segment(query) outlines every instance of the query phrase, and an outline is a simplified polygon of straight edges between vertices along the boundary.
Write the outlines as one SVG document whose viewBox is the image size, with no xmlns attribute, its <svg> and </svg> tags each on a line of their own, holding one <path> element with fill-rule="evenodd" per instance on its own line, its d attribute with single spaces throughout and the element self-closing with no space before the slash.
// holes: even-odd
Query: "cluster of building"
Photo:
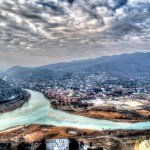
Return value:
<svg viewBox="0 0 150 150">
<path fill-rule="evenodd" d="M 40 91 L 45 94 L 45 96 L 51 99 L 52 103 L 55 106 L 67 106 L 82 107 L 86 107 L 91 104 L 85 102 L 92 99 L 101 98 L 108 98 L 117 99 L 118 97 L 131 96 L 142 93 L 150 93 L 150 84 L 147 84 L 136 81 L 132 79 L 120 79 L 116 77 L 113 77 L 107 74 L 103 73 L 104 74 L 91 74 L 84 77 L 73 76 L 68 78 L 61 79 L 49 80 L 44 78 L 36 79 L 38 78 L 21 81 L 15 79 L 10 82 L 14 85 L 18 85 L 19 84 L 22 88 L 26 88 L 34 90 Z M 81 101 L 84 100 L 86 101 Z"/>
<path fill-rule="evenodd" d="M 62 90 L 50 89 L 46 89 L 44 93 L 44 94 L 47 98 L 51 99 L 51 106 L 57 108 L 64 106 L 67 106 L 71 108 L 80 108 L 84 109 L 85 107 L 85 109 L 93 104 L 88 103 L 88 100 L 93 99 L 94 95 L 87 95 L 78 91 L 68 90 Z M 85 101 L 82 101 L 83 100 Z"/>
</svg>

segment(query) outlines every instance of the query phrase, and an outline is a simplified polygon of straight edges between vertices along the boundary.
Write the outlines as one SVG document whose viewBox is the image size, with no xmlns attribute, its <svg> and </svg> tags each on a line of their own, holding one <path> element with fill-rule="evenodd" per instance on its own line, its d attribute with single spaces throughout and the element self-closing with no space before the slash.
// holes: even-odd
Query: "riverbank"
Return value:
<svg viewBox="0 0 150 150">
<path fill-rule="evenodd" d="M 44 150 L 45 148 L 45 139 L 50 139 L 67 138 L 74 142 L 74 144 L 77 142 L 83 142 L 87 144 L 91 143 L 96 147 L 100 146 L 108 150 L 112 149 L 123 150 L 133 150 L 135 142 L 140 138 L 145 138 L 149 139 L 150 137 L 150 130 L 108 130 L 100 131 L 81 129 L 62 127 L 58 127 L 43 125 L 30 125 L 28 126 L 23 126 L 17 127 L 3 131 L 0 132 L 0 143 L 7 144 L 8 144 L 14 147 L 19 147 L 19 145 L 29 146 L 30 145 L 34 146 L 34 150 Z"/>
<path fill-rule="evenodd" d="M 114 121 L 119 122 L 135 123 L 138 122 L 148 121 L 150 120 L 149 117 L 150 113 L 149 115 L 150 112 L 149 111 L 145 111 L 144 113 L 136 115 L 136 112 L 135 114 L 133 113 L 124 113 L 120 112 L 104 111 L 100 110 L 102 111 L 98 110 L 100 111 L 94 110 L 87 110 L 81 111 L 75 110 L 77 111 L 70 111 L 72 110 L 66 111 L 65 109 L 65 111 L 76 115 L 80 115 L 86 117 L 97 119 L 105 119 Z"/>
<path fill-rule="evenodd" d="M 55 104 L 54 106 L 52 101 L 51 103 L 51 107 L 54 109 L 56 109 L 67 112 L 72 114 L 79 115 L 86 117 L 97 119 L 101 119 L 112 120 L 118 122 L 126 122 L 130 123 L 137 122 L 149 121 L 150 119 L 150 112 L 149 110 L 139 109 L 135 110 L 121 109 L 117 109 L 114 107 L 105 106 L 101 106 L 94 108 L 83 109 L 81 108 L 75 108 L 68 106 L 61 106 L 57 107 Z"/>
<path fill-rule="evenodd" d="M 128 97 L 122 97 L 117 100 L 113 100 L 112 98 L 99 99 L 91 100 L 79 100 L 79 97 L 78 100 L 74 101 L 75 98 L 68 98 L 61 96 L 61 99 L 58 95 L 57 97 L 57 93 L 50 93 L 46 92 L 48 93 L 44 93 L 44 96 L 50 100 L 51 106 L 54 109 L 64 111 L 69 113 L 83 116 L 98 119 L 103 119 L 116 121 L 121 122 L 127 122 L 131 123 L 134 122 L 138 122 L 149 121 L 150 119 L 150 110 L 149 103 L 150 105 L 149 99 L 139 99 Z"/>
<path fill-rule="evenodd" d="M 28 101 L 31 96 L 31 95 L 28 91 L 24 90 L 25 94 L 24 93 L 24 98 L 20 100 L 18 100 L 4 104 L 1 104 L 0 107 L 0 113 L 10 112 L 22 106 L 23 106 L 24 103 Z"/>
<path fill-rule="evenodd" d="M 5 129 L 20 125 L 41 124 L 46 125 L 61 126 L 77 128 L 82 129 L 103 130 L 129 129 L 140 130 L 144 130 L 149 129 L 149 122 L 130 123 L 126 123 L 114 121 L 103 119 L 95 119 L 87 117 L 84 117 L 80 115 L 76 115 L 62 111 L 50 108 L 50 100 L 46 99 L 42 93 L 36 91 L 28 90 L 28 92 L 32 95 L 29 101 L 20 108 L 11 112 L 0 115 L 0 130 L 5 130 Z"/>
</svg>

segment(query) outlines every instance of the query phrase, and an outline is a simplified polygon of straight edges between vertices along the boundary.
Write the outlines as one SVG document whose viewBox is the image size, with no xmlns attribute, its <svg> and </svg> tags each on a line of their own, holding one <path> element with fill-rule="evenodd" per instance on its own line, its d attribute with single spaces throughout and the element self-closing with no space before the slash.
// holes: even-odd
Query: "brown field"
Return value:
<svg viewBox="0 0 150 150">
<path fill-rule="evenodd" d="M 16 127 L 11 130 L 10 129 L 0 132 L 0 143 L 13 143 L 14 146 L 18 145 L 23 142 L 26 143 L 30 144 L 34 143 L 35 147 L 36 150 L 42 150 L 44 149 L 40 149 L 41 145 L 45 145 L 45 139 L 69 138 L 70 140 L 83 141 L 86 143 L 92 142 L 95 146 L 99 146 L 104 147 L 108 150 L 133 150 L 136 139 L 137 140 L 140 138 L 150 138 L 150 130 L 141 131 L 125 130 L 102 131 L 86 130 L 87 129 L 83 130 L 73 128 L 59 127 L 50 126 L 42 125 L 31 125 L 27 126 L 24 126 Z"/>
</svg>

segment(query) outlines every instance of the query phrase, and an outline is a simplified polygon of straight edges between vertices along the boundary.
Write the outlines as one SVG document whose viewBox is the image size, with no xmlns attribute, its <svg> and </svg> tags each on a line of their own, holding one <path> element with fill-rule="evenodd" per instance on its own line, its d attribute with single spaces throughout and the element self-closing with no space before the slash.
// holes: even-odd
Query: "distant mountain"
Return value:
<svg viewBox="0 0 150 150">
<path fill-rule="evenodd" d="M 8 69 L 5 73 L 5 74 L 8 78 L 27 79 L 35 78 L 39 79 L 43 78 L 54 79 L 61 79 L 67 76 L 77 75 L 81 77 L 86 76 L 90 74 L 100 74 L 105 72 L 106 73 L 113 76 L 120 78 L 128 78 L 137 79 L 143 81 L 145 80 L 150 81 L 150 53 L 135 53 L 131 54 L 126 54 L 110 56 L 107 56 L 94 59 L 90 59 L 79 61 L 66 62 L 54 64 L 46 65 L 48 66 L 36 67 L 19 67 L 19 66 Z"/>
<path fill-rule="evenodd" d="M 16 66 L 14 67 L 13 67 L 7 70 L 3 75 L 7 76 L 9 78 L 25 79 L 34 78 L 39 78 L 37 79 L 43 78 L 41 79 L 45 78 L 52 79 L 53 77 L 53 71 L 50 69 L 39 67 L 24 67 Z"/>
</svg>

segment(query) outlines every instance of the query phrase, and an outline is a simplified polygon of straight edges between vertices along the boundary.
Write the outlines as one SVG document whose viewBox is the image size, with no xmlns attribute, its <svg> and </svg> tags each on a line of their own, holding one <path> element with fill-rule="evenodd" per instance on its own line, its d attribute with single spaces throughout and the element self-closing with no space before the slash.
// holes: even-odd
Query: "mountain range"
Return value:
<svg viewBox="0 0 150 150">
<path fill-rule="evenodd" d="M 82 77 L 87 76 L 91 74 L 100 74 L 104 73 L 120 78 L 125 78 L 136 79 L 142 81 L 150 81 L 150 52 L 146 52 L 148 53 L 138 53 L 126 54 L 110 56 L 98 57 L 100 58 L 81 60 L 77 61 L 65 62 L 38 67 L 24 67 L 16 66 L 11 68 L 6 71 L 3 75 L 8 77 L 8 79 L 14 78 L 26 80 L 27 79 L 37 78 L 38 79 L 62 79 L 67 76 L 67 77 L 76 76 Z"/>
</svg>

